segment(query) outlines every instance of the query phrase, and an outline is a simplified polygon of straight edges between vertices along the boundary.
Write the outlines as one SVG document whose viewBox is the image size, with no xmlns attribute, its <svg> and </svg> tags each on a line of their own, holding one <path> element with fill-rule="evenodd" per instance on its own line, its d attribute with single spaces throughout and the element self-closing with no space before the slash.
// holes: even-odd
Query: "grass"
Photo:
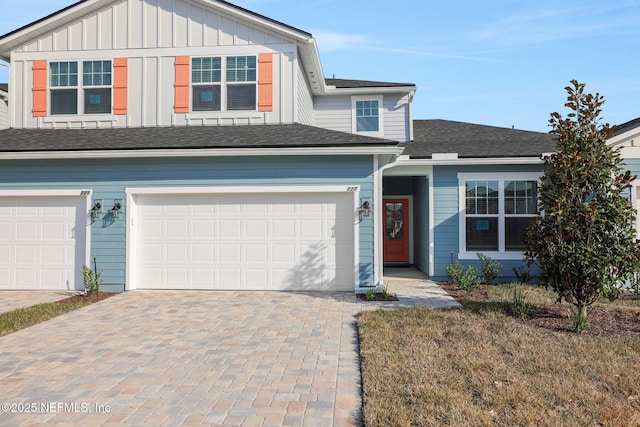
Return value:
<svg viewBox="0 0 640 427">
<path fill-rule="evenodd" d="M 532 326 L 507 314 L 513 295 L 513 287 L 496 286 L 488 288 L 488 301 L 465 302 L 462 309 L 436 310 L 423 307 L 362 312 L 358 316 L 363 385 L 363 405 L 364 421 L 367 426 L 456 425 L 572 426 L 577 425 L 640 426 L 640 337 L 587 336 L 553 331 Z M 554 303 L 555 297 L 551 292 L 536 287 L 526 287 L 527 299 L 534 304 Z M 604 306 L 638 311 L 638 301 L 613 303 L 598 303 Z"/>
<path fill-rule="evenodd" d="M 92 301 L 89 300 L 63 304 L 57 303 L 46 303 L 35 305 L 30 307 L 17 309 L 6 313 L 0 313 L 0 336 L 5 335 L 50 319 L 71 311 L 75 310 L 92 303 Z"/>
</svg>

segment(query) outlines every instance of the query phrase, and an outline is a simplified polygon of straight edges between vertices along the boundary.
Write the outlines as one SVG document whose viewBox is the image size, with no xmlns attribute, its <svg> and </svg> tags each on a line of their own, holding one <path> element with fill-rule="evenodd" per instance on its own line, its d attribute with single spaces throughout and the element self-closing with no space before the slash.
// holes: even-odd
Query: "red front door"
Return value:
<svg viewBox="0 0 640 427">
<path fill-rule="evenodd" d="M 409 228 L 408 199 L 383 199 L 384 223 L 384 233 L 383 256 L 384 262 L 398 262 L 407 263 L 410 261 L 409 250 Z"/>
</svg>

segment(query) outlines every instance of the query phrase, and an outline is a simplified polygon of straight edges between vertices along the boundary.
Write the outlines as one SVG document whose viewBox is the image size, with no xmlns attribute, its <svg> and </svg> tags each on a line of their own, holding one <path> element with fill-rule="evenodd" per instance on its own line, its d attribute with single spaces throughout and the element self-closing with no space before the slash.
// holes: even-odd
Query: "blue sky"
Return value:
<svg viewBox="0 0 640 427">
<path fill-rule="evenodd" d="M 444 119 L 547 132 L 549 113 L 556 111 L 564 113 L 565 87 L 572 78 L 587 84 L 587 92 L 604 94 L 603 120 L 616 125 L 640 116 L 640 0 L 617 0 L 609 2 L 590 0 L 481 0 L 394 0 L 231 0 L 235 4 L 312 33 L 317 39 L 325 75 L 331 77 L 414 83 L 419 87 L 414 103 L 414 119 Z M 0 0 L 0 36 L 70 4 L 75 0 Z M 0 81 L 7 81 L 6 67 L 0 67 Z"/>
</svg>

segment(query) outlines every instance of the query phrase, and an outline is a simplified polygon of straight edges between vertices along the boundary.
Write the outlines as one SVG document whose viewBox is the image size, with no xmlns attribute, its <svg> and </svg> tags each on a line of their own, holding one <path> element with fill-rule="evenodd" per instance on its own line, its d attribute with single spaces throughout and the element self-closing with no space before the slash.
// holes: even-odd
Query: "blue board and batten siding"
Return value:
<svg viewBox="0 0 640 427">
<path fill-rule="evenodd" d="M 538 172 L 542 175 L 543 165 L 491 165 L 489 166 L 434 166 L 433 182 L 434 211 L 433 215 L 434 225 L 434 280 L 447 280 L 446 269 L 452 262 L 458 261 L 459 245 L 459 214 L 458 173 L 489 173 L 512 172 L 516 173 L 529 172 Z M 515 260 L 503 260 L 496 258 L 502 265 L 502 274 L 500 280 L 515 280 L 515 275 L 512 268 L 527 265 L 523 261 Z M 470 265 L 479 266 L 479 262 L 475 260 L 460 260 L 460 264 L 465 266 Z"/>
<path fill-rule="evenodd" d="M 360 199 L 373 200 L 373 158 L 369 155 L 356 156 L 232 157 L 147 158 L 129 159 L 9 160 L 0 161 L 0 189 L 89 189 L 93 191 L 92 199 L 103 199 L 105 213 L 112 208 L 114 199 L 122 199 L 124 205 L 119 218 L 112 222 L 109 213 L 100 215 L 91 225 L 91 260 L 96 257 L 99 270 L 103 271 L 104 290 L 123 291 L 125 284 L 126 233 L 126 199 L 125 188 L 132 187 L 275 185 L 360 185 Z M 363 218 L 359 226 L 360 286 L 374 286 L 373 219 Z"/>
</svg>

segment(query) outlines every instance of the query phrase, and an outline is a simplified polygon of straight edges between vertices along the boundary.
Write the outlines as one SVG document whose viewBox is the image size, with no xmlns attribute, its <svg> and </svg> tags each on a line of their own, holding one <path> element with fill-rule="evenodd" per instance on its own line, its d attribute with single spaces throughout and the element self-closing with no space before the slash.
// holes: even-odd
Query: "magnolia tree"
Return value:
<svg viewBox="0 0 640 427">
<path fill-rule="evenodd" d="M 542 269 L 545 281 L 558 295 L 558 301 L 567 301 L 576 308 L 572 323 L 574 331 L 581 332 L 587 327 L 587 308 L 601 297 L 612 299 L 619 298 L 626 280 L 638 267 L 640 260 L 640 246 L 636 240 L 635 225 L 635 211 L 626 197 L 634 177 L 624 169 L 620 153 L 605 144 L 611 132 L 608 124 L 601 125 L 598 119 L 604 100 L 598 93 L 594 95 L 584 93 L 585 85 L 573 80 L 566 90 L 568 94 L 566 106 L 572 111 L 564 118 L 557 112 L 551 114 L 550 123 L 556 144 L 556 153 L 544 157 L 545 171 L 539 191 L 539 212 L 527 232 L 525 255 L 530 265 L 535 263 Z"/>
</svg>

